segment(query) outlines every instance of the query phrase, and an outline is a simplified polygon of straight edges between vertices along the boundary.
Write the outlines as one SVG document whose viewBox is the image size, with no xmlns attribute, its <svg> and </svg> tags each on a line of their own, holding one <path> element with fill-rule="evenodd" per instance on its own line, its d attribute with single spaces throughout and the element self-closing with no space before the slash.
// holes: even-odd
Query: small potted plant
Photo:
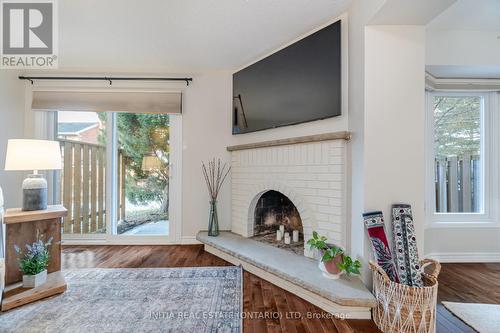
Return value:
<svg viewBox="0 0 500 333">
<path fill-rule="evenodd" d="M 23 275 L 23 288 L 34 288 L 46 282 L 47 278 L 47 271 L 50 255 L 48 249 L 52 241 L 52 237 L 45 243 L 41 238 L 37 236 L 37 241 L 32 244 L 26 244 L 26 252 L 23 252 L 19 246 L 15 245 L 15 249 L 19 256 L 19 268 Z"/>
<path fill-rule="evenodd" d="M 339 278 L 344 272 L 348 274 L 360 274 L 359 269 L 361 268 L 361 264 L 359 260 L 353 261 L 351 257 L 345 254 L 343 249 L 332 244 L 327 243 L 327 238 L 324 236 L 320 236 L 315 230 L 313 233 L 313 238 L 309 239 L 307 243 L 311 249 L 316 249 L 318 252 L 320 260 L 318 265 L 324 276 L 333 279 Z"/>
</svg>

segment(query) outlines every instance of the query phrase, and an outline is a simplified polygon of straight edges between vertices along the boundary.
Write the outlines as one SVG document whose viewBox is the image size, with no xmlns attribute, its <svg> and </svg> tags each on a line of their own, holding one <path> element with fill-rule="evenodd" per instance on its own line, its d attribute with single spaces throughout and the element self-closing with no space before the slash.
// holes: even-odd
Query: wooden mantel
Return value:
<svg viewBox="0 0 500 333">
<path fill-rule="evenodd" d="M 339 132 L 334 132 L 314 135 L 297 137 L 284 139 L 273 140 L 239 145 L 229 146 L 227 148 L 228 151 L 236 151 L 241 150 L 261 148 L 279 146 L 297 144 L 313 142 L 325 141 L 332 140 L 344 140 L 349 141 L 351 138 L 351 133 L 347 131 L 341 131 Z"/>
</svg>

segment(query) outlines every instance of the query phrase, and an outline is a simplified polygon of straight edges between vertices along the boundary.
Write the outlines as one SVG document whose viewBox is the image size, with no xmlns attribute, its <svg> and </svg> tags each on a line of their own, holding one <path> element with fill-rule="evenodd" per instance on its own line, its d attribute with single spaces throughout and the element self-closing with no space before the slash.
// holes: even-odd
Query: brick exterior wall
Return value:
<svg viewBox="0 0 500 333">
<path fill-rule="evenodd" d="M 314 229 L 321 234 L 327 236 L 330 242 L 345 247 L 346 226 L 345 189 L 345 140 L 333 140 L 327 141 L 233 151 L 232 158 L 232 231 L 245 237 L 253 237 L 254 227 L 254 213 L 258 200 L 262 194 L 270 190 L 281 192 L 291 200 L 298 210 L 302 220 L 305 241 L 310 238 Z M 309 250 L 305 249 L 304 253 L 307 257 L 312 255 Z"/>
</svg>

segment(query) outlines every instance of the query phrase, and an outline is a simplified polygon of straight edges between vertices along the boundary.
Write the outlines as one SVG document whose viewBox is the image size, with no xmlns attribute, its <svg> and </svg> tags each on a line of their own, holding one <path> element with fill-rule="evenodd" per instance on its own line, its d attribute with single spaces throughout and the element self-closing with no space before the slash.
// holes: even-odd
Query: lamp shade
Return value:
<svg viewBox="0 0 500 333">
<path fill-rule="evenodd" d="M 54 170 L 61 169 L 61 155 L 59 142 L 55 141 L 42 140 L 10 139 L 8 142 L 5 166 L 5 170 Z"/>
<path fill-rule="evenodd" d="M 155 156 L 147 155 L 143 157 L 142 161 L 142 165 L 141 169 L 144 171 L 151 171 L 158 170 L 162 168 L 163 164 L 159 158 Z"/>
</svg>

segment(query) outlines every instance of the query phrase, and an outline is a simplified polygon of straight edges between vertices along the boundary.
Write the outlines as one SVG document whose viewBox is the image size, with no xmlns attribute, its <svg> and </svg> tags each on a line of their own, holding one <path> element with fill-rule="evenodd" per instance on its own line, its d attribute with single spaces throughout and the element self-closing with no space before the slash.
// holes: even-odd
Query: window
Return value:
<svg viewBox="0 0 500 333">
<path fill-rule="evenodd" d="M 169 177 L 170 129 L 169 114 L 148 114 L 118 113 L 116 116 L 117 122 L 118 156 L 117 171 L 120 186 L 119 191 L 118 216 L 117 233 L 129 235 L 169 235 Z"/>
<path fill-rule="evenodd" d="M 434 94 L 432 98 L 434 137 L 434 155 L 435 213 L 484 213 L 484 208 L 484 139 L 484 109 L 485 103 L 484 96 L 479 95 L 455 94 Z"/>
<path fill-rule="evenodd" d="M 63 228 L 65 239 L 95 238 L 100 235 L 121 235 L 125 237 L 137 237 L 158 236 L 161 240 L 171 239 L 172 233 L 170 220 L 172 213 L 170 195 L 178 192 L 179 184 L 171 181 L 171 167 L 178 141 L 179 116 L 157 113 L 92 112 L 58 111 L 56 119 L 56 138 L 60 142 L 63 161 L 63 169 L 57 187 L 61 190 L 56 194 L 68 210 L 68 215 L 64 219 Z"/>
</svg>

